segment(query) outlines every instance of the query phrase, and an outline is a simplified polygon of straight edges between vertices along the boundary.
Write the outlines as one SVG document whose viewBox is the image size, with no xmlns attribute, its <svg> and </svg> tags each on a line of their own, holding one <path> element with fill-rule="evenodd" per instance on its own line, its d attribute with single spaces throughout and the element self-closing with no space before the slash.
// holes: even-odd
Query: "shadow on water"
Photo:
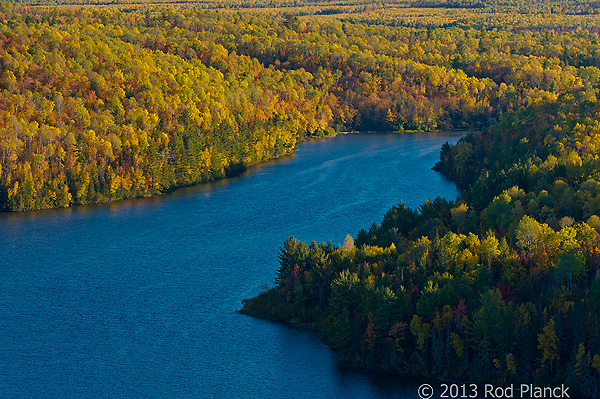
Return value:
<svg viewBox="0 0 600 399">
<path fill-rule="evenodd" d="M 416 398 L 414 380 L 348 368 L 330 348 L 321 343 L 316 333 L 235 314 L 243 300 L 259 293 L 263 284 L 272 285 L 278 266 L 277 249 L 290 234 L 304 241 L 331 239 L 335 243 L 378 220 L 400 199 L 412 207 L 438 195 L 453 199 L 459 194 L 455 186 L 430 169 L 439 157 L 439 147 L 446 141 L 458 140 L 458 135 L 356 135 L 303 142 L 294 154 L 254 166 L 237 177 L 181 189 L 167 195 L 111 203 L 33 212 L 0 214 L 0 397 L 21 398 L 137 397 L 208 398 Z"/>
<path fill-rule="evenodd" d="M 188 197 L 208 197 L 219 191 L 223 191 L 240 180 L 251 178 L 256 175 L 260 175 L 263 170 L 292 163 L 296 153 L 291 153 L 251 166 L 241 174 L 204 183 L 179 188 L 172 192 L 155 195 L 148 197 L 133 198 L 104 203 L 77 205 L 65 208 L 45 209 L 35 211 L 15 212 L 0 212 L 0 223 L 4 220 L 41 219 L 51 216 L 66 215 L 83 215 L 106 209 L 110 211 L 117 211 L 157 204 Z M 413 140 L 430 140 L 431 136 L 442 139 L 446 138 L 451 141 L 456 141 L 467 133 L 466 131 L 444 131 L 436 133 L 406 133 L 372 132 L 367 134 L 353 133 L 346 134 L 340 136 L 357 135 L 370 135 L 390 138 L 390 142 L 399 136 L 409 137 Z M 305 150 L 310 151 L 310 146 L 319 145 L 332 138 L 317 138 L 304 141 L 299 145 Z M 436 144 L 421 149 L 422 154 L 427 154 L 439 150 L 440 145 Z M 377 147 L 383 147 L 384 152 L 386 142 L 374 145 Z M 347 158 L 355 158 L 361 154 L 349 154 Z M 335 161 L 330 160 L 324 163 L 324 165 Z M 445 176 L 440 176 L 449 181 Z"/>
<path fill-rule="evenodd" d="M 186 198 L 193 197 L 210 197 L 216 192 L 223 191 L 240 180 L 251 178 L 263 169 L 288 164 L 293 160 L 295 154 L 292 153 L 251 166 L 245 171 L 238 175 L 215 180 L 208 182 L 178 188 L 172 192 L 159 194 L 148 197 L 144 197 L 132 198 L 103 203 L 77 205 L 73 205 L 69 207 L 17 212 L 0 212 L 0 224 L 2 221 L 42 219 L 50 217 L 65 217 L 82 216 L 104 211 L 115 212 L 120 212 L 140 208 L 145 208 L 149 206 L 172 201 L 179 201 Z"/>
</svg>

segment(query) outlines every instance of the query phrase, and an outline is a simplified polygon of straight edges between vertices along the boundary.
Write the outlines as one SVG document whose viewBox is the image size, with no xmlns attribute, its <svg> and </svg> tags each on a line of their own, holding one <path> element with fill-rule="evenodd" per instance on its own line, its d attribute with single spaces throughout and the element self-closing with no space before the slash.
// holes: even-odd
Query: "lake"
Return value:
<svg viewBox="0 0 600 399">
<path fill-rule="evenodd" d="M 348 367 L 321 341 L 317 333 L 237 314 L 243 299 L 255 296 L 266 286 L 274 285 L 278 247 L 290 234 L 306 242 L 331 239 L 335 244 L 382 219 L 385 212 L 401 198 L 410 208 L 438 195 L 454 200 L 459 193 L 454 184 L 429 168 L 438 160 L 441 144 L 457 142 L 458 134 L 355 134 L 301 143 L 296 153 L 252 168 L 239 177 L 179 190 L 173 194 L 108 204 L 14 214 L 0 214 L 0 397 L 13 398 L 345 398 L 417 398 L 418 381 L 412 378 L 385 375 Z"/>
</svg>

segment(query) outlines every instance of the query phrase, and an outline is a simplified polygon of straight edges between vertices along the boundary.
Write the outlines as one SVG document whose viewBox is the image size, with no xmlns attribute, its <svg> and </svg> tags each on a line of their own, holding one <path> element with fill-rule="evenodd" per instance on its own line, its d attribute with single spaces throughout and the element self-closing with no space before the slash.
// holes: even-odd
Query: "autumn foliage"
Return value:
<svg viewBox="0 0 600 399">
<path fill-rule="evenodd" d="M 575 19 L 549 19 L 557 25 L 555 30 L 541 30 L 538 17 L 520 18 L 513 29 L 495 30 L 481 26 L 481 15 L 469 15 L 473 28 L 456 21 L 442 28 L 442 9 L 420 20 L 428 28 L 416 28 L 412 22 L 390 18 L 387 25 L 369 19 L 377 6 L 360 5 L 342 19 L 315 9 L 296 9 L 299 14 L 313 10 L 315 18 L 301 18 L 288 13 L 213 12 L 196 9 L 156 8 L 67 8 L 46 10 L 1 3 L 0 12 L 0 210 L 24 210 L 68 206 L 169 192 L 177 188 L 236 174 L 258 162 L 292 152 L 298 142 L 307 137 L 329 135 L 342 131 L 415 131 L 480 128 L 499 122 L 504 114 L 576 87 L 592 87 L 600 81 L 597 65 L 600 55 L 597 32 L 569 29 Z M 460 166 L 469 160 L 469 151 L 462 151 L 457 160 Z M 502 21 L 508 14 L 499 14 L 489 23 Z"/>
</svg>

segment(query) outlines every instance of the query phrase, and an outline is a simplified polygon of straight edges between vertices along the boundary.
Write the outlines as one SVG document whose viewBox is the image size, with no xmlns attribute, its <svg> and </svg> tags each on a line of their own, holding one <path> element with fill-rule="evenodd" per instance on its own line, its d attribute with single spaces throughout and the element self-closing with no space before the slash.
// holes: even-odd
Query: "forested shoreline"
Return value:
<svg viewBox="0 0 600 399">
<path fill-rule="evenodd" d="M 597 397 L 600 379 L 600 222 L 598 141 L 600 112 L 599 88 L 587 86 L 542 99 L 529 106 L 501 117 L 497 124 L 477 134 L 469 134 L 454 146 L 444 145 L 437 167 L 466 190 L 457 202 L 439 198 L 424 203 L 417 209 L 406 208 L 402 202 L 390 209 L 381 222 L 350 236 L 340 245 L 313 242 L 308 245 L 290 237 L 280 248 L 280 264 L 275 287 L 246 302 L 241 312 L 274 320 L 308 324 L 320 328 L 324 338 L 344 359 L 357 366 L 417 375 L 501 384 L 534 383 L 540 386 L 567 384 L 578 397 Z"/>
<path fill-rule="evenodd" d="M 209 11 L 194 8 L 152 7 L 123 9 L 85 8 L 39 8 L 0 3 L 0 210 L 16 211 L 68 206 L 164 193 L 182 187 L 236 174 L 256 163 L 292 152 L 299 141 L 343 131 L 426 131 L 450 129 L 479 129 L 497 122 L 502 115 L 577 86 L 597 84 L 600 49 L 597 32 L 571 29 L 574 17 L 549 19 L 557 24 L 555 31 L 540 27 L 538 18 L 521 16 L 509 30 L 486 29 L 479 14 L 460 16 L 472 19 L 473 27 L 465 28 L 463 19 L 447 25 L 444 13 L 423 17 L 427 28 L 415 28 L 410 21 L 390 19 L 388 24 L 371 20 L 372 8 L 360 6 L 341 20 L 309 7 L 319 19 L 291 15 Z M 501 23 L 508 14 L 498 14 L 496 21 Z"/>
<path fill-rule="evenodd" d="M 338 245 L 328 242 L 303 243 L 290 236 L 279 248 L 280 265 L 274 287 L 245 302 L 241 313 L 282 321 L 309 325 L 321 330 L 324 340 L 354 366 L 414 375 L 498 384 L 533 383 L 540 387 L 566 384 L 577 397 L 598 397 L 600 385 L 600 217 L 600 163 L 598 155 L 600 109 L 598 33 L 578 29 L 561 31 L 557 26 L 537 33 L 531 24 L 529 28 L 513 25 L 503 30 L 426 29 L 396 28 L 400 31 L 418 35 L 422 54 L 407 36 L 411 60 L 419 59 L 420 65 L 446 67 L 482 84 L 479 94 L 489 91 L 487 112 L 477 113 L 480 124 L 463 116 L 469 127 L 483 126 L 482 132 L 469 134 L 453 146 L 443 145 L 436 169 L 453 179 L 464 192 L 457 201 L 439 198 L 427 201 L 416 209 L 408 209 L 401 201 L 379 221 Z M 464 37 L 445 53 L 444 39 L 458 33 Z M 427 94 L 431 79 L 419 79 Z M 369 24 L 371 30 L 397 29 Z M 394 120 L 393 107 L 389 107 L 388 120 Z M 562 16 L 573 23 L 578 16 Z"/>
<path fill-rule="evenodd" d="M 9 20 L 0 26 L 3 40 L 1 117 L 0 208 L 4 210 L 26 210 L 106 201 L 168 192 L 178 187 L 204 182 L 238 173 L 253 164 L 293 151 L 296 142 L 306 136 L 328 134 L 331 116 L 316 113 L 324 98 L 318 91 L 306 92 L 304 84 L 309 78 L 301 72 L 283 72 L 265 68 L 254 59 L 231 53 L 213 42 L 189 38 L 189 31 L 170 28 L 167 21 L 154 22 L 156 15 L 99 13 L 80 10 L 72 13 L 22 13 L 9 15 Z M 179 55 L 166 50 L 164 32 L 180 44 L 189 41 Z M 4 4 L 4 14 L 9 13 L 10 4 Z M 228 68 L 225 74 L 217 67 Z M 295 86 L 293 99 L 289 95 Z"/>
<path fill-rule="evenodd" d="M 455 2 L 392 10 L 384 4 L 358 4 L 348 12 L 309 4 L 295 14 L 210 11 L 192 7 L 88 8 L 38 8 L 0 2 L 0 210 L 15 211 L 60 207 L 153 195 L 239 173 L 249 166 L 293 151 L 299 141 L 346 131 L 427 131 L 447 129 L 481 130 L 442 150 L 437 168 L 465 190 L 458 201 L 436 198 L 412 210 L 399 203 L 383 219 L 337 246 L 330 242 L 305 244 L 291 237 L 280 247 L 280 268 L 273 288 L 246 302 L 242 312 L 275 320 L 306 323 L 321 329 L 325 340 L 353 365 L 408 374 L 499 383 L 532 382 L 540 386 L 567 383 L 581 396 L 598 396 L 600 380 L 600 162 L 597 150 L 600 142 L 600 41 L 596 6 L 581 0 L 551 5 L 544 1 L 532 4 Z"/>
<path fill-rule="evenodd" d="M 345 360 L 357 366 L 409 374 L 490 383 L 534 383 L 539 386 L 567 384 L 578 397 L 597 397 L 600 379 L 600 264 L 598 174 L 600 166 L 596 148 L 600 107 L 597 87 L 590 92 L 582 89 L 545 100 L 501 118 L 498 124 L 477 134 L 468 135 L 453 146 L 444 146 L 438 168 L 465 188 L 464 195 L 456 202 L 439 198 L 424 203 L 417 209 L 408 208 L 401 202 L 388 211 L 383 220 L 337 246 L 330 242 L 304 244 L 290 236 L 279 249 L 280 264 L 275 287 L 244 303 L 243 313 L 275 320 L 311 325 L 321 330 L 324 338 Z"/>
</svg>

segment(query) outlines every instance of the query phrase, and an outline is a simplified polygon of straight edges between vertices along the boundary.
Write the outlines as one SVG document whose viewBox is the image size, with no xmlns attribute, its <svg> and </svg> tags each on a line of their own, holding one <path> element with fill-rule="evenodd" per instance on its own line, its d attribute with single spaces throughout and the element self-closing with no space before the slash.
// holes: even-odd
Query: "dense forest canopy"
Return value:
<svg viewBox="0 0 600 399">
<path fill-rule="evenodd" d="M 434 8 L 419 17 L 424 29 L 402 19 L 419 8 L 403 9 L 400 3 L 376 4 L 384 14 L 370 9 L 342 18 L 316 10 L 313 15 L 302 16 L 306 7 L 335 5 L 323 2 L 302 4 L 293 9 L 301 16 L 190 8 L 132 7 L 47 8 L 0 4 L 0 210 L 27 210 L 106 201 L 167 192 L 179 187 L 239 173 L 250 165 L 293 151 L 297 143 L 306 137 L 330 135 L 343 130 L 375 131 L 477 129 L 496 123 L 503 114 L 577 87 L 592 87 L 598 83 L 600 50 L 597 31 L 571 29 L 581 17 L 596 18 L 590 5 L 586 16 L 563 14 L 546 19 L 535 3 L 511 25 L 505 23 L 512 13 L 467 7 L 455 23 L 440 23 L 452 8 Z M 485 29 L 486 24 L 506 25 L 507 29 Z M 555 25 L 551 30 L 539 28 L 542 22 Z M 473 27 L 463 27 L 465 19 L 473 21 Z M 366 3 L 352 3 L 352 7 L 367 7 Z M 583 3 L 564 3 L 571 8 Z"/>
<path fill-rule="evenodd" d="M 436 198 L 412 210 L 399 203 L 383 219 L 337 246 L 329 242 L 304 244 L 291 237 L 280 247 L 280 265 L 275 287 L 246 302 L 244 312 L 278 320 L 310 323 L 322 329 L 325 340 L 355 365 L 404 373 L 501 383 L 534 382 L 540 385 L 567 383 L 581 396 L 598 396 L 600 380 L 600 162 L 598 156 L 600 137 L 600 19 L 597 3 L 584 1 L 353 1 L 207 1 L 164 6 L 142 1 L 87 1 L 86 6 L 0 3 L 0 210 L 27 210 L 108 201 L 167 192 L 176 188 L 233 175 L 258 162 L 292 152 L 299 141 L 343 131 L 426 131 L 467 128 L 472 132 L 454 146 L 444 145 L 436 168 L 455 180 L 465 193 L 456 201 Z"/>
<path fill-rule="evenodd" d="M 388 211 L 383 220 L 337 246 L 330 242 L 305 244 L 290 236 L 280 248 L 280 264 L 275 287 L 246 302 L 242 312 L 278 320 L 318 325 L 327 341 L 348 361 L 358 366 L 421 375 L 501 384 L 534 383 L 540 386 L 567 384 L 577 397 L 597 397 L 600 380 L 600 217 L 600 164 L 598 157 L 600 106 L 597 88 L 581 88 L 559 95 L 545 97 L 528 106 L 502 116 L 497 124 L 479 133 L 466 136 L 455 146 L 444 146 L 438 168 L 465 188 L 464 195 L 456 202 L 438 198 L 411 210 L 401 202 Z"/>
</svg>

